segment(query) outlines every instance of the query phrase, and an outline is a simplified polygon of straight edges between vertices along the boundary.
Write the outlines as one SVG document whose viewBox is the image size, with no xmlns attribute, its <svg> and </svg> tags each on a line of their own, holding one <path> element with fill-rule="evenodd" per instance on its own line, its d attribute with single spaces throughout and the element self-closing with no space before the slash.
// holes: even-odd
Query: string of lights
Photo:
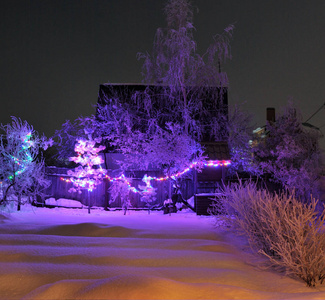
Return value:
<svg viewBox="0 0 325 300">
<path fill-rule="evenodd" d="M 25 137 L 21 137 L 21 141 L 23 142 L 21 146 L 22 150 L 19 150 L 18 155 L 22 156 L 22 158 L 20 159 L 12 155 L 10 155 L 11 159 L 15 162 L 14 163 L 18 165 L 18 169 L 19 170 L 15 171 L 14 175 L 10 175 L 7 180 L 12 180 L 14 177 L 19 175 L 23 173 L 27 168 L 27 166 L 33 159 L 28 150 L 30 148 L 33 146 L 33 141 L 30 140 L 32 135 L 30 131 Z M 19 154 L 23 151 L 24 155 Z"/>
<path fill-rule="evenodd" d="M 81 165 L 73 171 L 68 171 L 68 175 L 73 176 L 68 179 L 62 177 L 61 179 L 67 182 L 71 182 L 77 189 L 86 189 L 91 192 L 92 192 L 101 181 L 101 179 L 105 176 L 106 172 L 101 166 L 103 162 L 101 157 L 97 154 L 106 147 L 103 146 L 95 147 L 96 141 L 91 139 L 87 140 L 79 139 L 75 147 L 76 157 L 70 157 L 70 160 Z M 93 166 L 98 166 L 98 168 L 93 168 Z M 70 189 L 74 191 L 74 188 Z"/>
<path fill-rule="evenodd" d="M 173 179 L 174 180 L 179 177 L 190 171 L 192 169 L 197 165 L 200 163 L 198 162 L 192 162 L 189 167 L 186 168 L 182 171 L 181 171 L 169 176 L 167 175 L 163 177 L 147 176 L 145 175 L 146 182 L 155 181 L 165 181 L 169 179 Z M 88 184 L 89 186 L 88 190 L 92 192 L 93 188 L 91 188 L 91 179 L 87 178 L 67 178 L 61 177 L 60 179 L 68 183 L 72 183 L 76 185 L 84 186 L 85 188 Z M 142 192 L 132 186 L 130 182 L 124 174 L 121 175 L 117 177 L 110 177 L 109 175 L 105 175 L 105 179 L 106 178 L 111 182 L 120 181 L 124 181 L 128 186 L 131 191 L 135 193 L 140 193 Z M 218 160 L 212 161 L 214 160 L 208 160 L 210 161 L 202 162 L 203 166 L 208 167 L 216 167 L 227 166 L 231 164 L 231 160 L 221 160 L 223 161 Z"/>
</svg>

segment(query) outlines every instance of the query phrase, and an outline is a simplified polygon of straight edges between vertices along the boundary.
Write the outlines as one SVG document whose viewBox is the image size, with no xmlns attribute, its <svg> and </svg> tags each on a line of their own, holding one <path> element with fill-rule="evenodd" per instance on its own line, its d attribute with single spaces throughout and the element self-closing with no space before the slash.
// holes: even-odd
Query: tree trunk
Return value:
<svg viewBox="0 0 325 300">
<path fill-rule="evenodd" d="M 109 182 L 108 178 L 104 178 L 105 190 L 105 195 L 104 206 L 104 210 L 106 211 L 110 210 L 108 209 L 109 203 L 109 193 L 108 191 L 110 186 L 110 182 Z"/>
<path fill-rule="evenodd" d="M 90 214 L 90 193 L 88 189 L 88 214 Z"/>
<path fill-rule="evenodd" d="M 167 173 L 168 177 L 168 199 L 172 199 L 172 179 L 170 177 L 170 170 L 169 168 Z"/>
<path fill-rule="evenodd" d="M 187 99 L 186 88 L 182 85 L 181 84 L 181 88 L 183 96 L 183 115 L 185 126 L 185 134 L 188 135 L 189 128 L 189 122 L 188 117 L 189 119 L 188 112 L 188 106 Z"/>
<path fill-rule="evenodd" d="M 21 207 L 21 194 L 19 194 L 18 197 L 17 210 L 18 211 L 20 211 Z"/>
<path fill-rule="evenodd" d="M 1 203 L 4 203 L 5 204 L 7 199 L 7 195 L 9 190 L 13 185 L 14 187 L 14 183 L 13 183 L 9 185 L 6 189 L 4 193 L 3 199 L 2 199 Z"/>
</svg>

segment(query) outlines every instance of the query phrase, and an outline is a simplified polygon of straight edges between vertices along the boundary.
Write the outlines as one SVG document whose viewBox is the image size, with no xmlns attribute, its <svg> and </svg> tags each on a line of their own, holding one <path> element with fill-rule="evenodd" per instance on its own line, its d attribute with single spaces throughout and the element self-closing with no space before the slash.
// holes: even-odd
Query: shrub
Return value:
<svg viewBox="0 0 325 300">
<path fill-rule="evenodd" d="M 228 214 L 234 214 L 234 224 L 239 231 L 247 235 L 251 247 L 255 250 L 269 258 L 271 265 L 285 271 L 287 275 L 301 278 L 309 286 L 315 286 L 319 283 L 322 284 L 325 279 L 325 210 L 318 212 L 316 208 L 318 202 L 312 197 L 309 204 L 302 203 L 292 194 L 285 193 L 277 194 L 272 194 L 265 190 L 258 190 L 255 184 L 251 182 L 244 184 L 240 183 L 223 188 L 225 196 L 223 202 L 224 207 Z"/>
</svg>

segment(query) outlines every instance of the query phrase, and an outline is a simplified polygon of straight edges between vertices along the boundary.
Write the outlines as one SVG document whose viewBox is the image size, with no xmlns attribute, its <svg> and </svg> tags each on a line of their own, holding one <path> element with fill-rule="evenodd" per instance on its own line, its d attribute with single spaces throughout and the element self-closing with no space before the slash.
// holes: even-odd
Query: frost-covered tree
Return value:
<svg viewBox="0 0 325 300">
<path fill-rule="evenodd" d="M 144 170 L 155 168 L 162 169 L 168 177 L 185 169 L 195 160 L 202 160 L 203 151 L 199 143 L 202 140 L 226 140 L 227 109 L 222 102 L 222 94 L 228 83 L 227 74 L 221 71 L 221 64 L 231 58 L 230 49 L 230 41 L 234 25 L 228 26 L 222 34 L 215 36 L 212 43 L 204 55 L 200 56 L 196 50 L 196 43 L 193 36 L 194 29 L 193 22 L 193 8 L 189 0 L 169 0 L 165 7 L 167 25 L 166 29 L 158 29 L 155 39 L 152 54 L 139 54 L 139 58 L 144 60 L 143 69 L 144 81 L 149 85 L 143 92 L 137 91 L 130 94 L 128 91 L 111 91 L 110 99 L 104 99 L 105 105 L 97 107 L 97 117 L 104 126 L 112 130 L 104 137 L 116 151 L 125 155 L 125 159 L 120 162 L 122 171 L 129 169 L 139 169 Z"/>
<path fill-rule="evenodd" d="M 156 196 L 156 188 L 152 187 L 151 182 L 151 178 L 146 175 L 145 175 L 142 180 L 146 185 L 144 186 L 139 185 L 138 187 L 140 190 L 141 197 L 141 201 L 145 202 L 147 207 L 148 207 L 148 214 L 150 214 L 150 211 L 151 203 L 155 201 L 156 199 L 155 194 Z"/>
<path fill-rule="evenodd" d="M 228 81 L 227 74 L 220 71 L 220 64 L 231 58 L 230 41 L 234 27 L 233 25 L 229 25 L 222 34 L 215 35 L 211 44 L 202 56 L 197 53 L 197 46 L 193 34 L 195 30 L 193 23 L 193 11 L 194 9 L 189 0 L 169 0 L 164 8 L 167 24 L 167 28 L 158 28 L 156 34 L 153 47 L 152 54 L 146 53 L 147 54 L 140 53 L 139 58 L 144 59 L 143 74 L 146 82 L 164 84 L 182 88 L 194 86 L 228 86 Z"/>
<path fill-rule="evenodd" d="M 258 147 L 254 148 L 254 156 L 258 166 L 257 171 L 263 174 L 269 174 L 272 179 L 280 183 L 286 188 L 296 191 L 296 195 L 304 199 L 309 199 L 311 193 L 315 196 L 318 194 L 317 187 L 321 172 L 321 153 L 319 145 L 320 132 L 315 129 L 303 126 L 301 113 L 290 100 L 282 114 L 277 118 L 276 122 L 267 124 L 267 135 L 265 139 L 259 143 Z"/>
<path fill-rule="evenodd" d="M 20 210 L 20 207 L 23 202 L 22 196 L 30 197 L 28 196 L 41 195 L 44 189 L 49 186 L 50 182 L 45 177 L 44 161 L 40 155 L 40 150 L 41 148 L 45 149 L 52 143 L 44 137 L 40 137 L 36 131 L 27 122 L 15 117 L 12 117 L 12 123 L 5 125 L 1 124 L 0 129 L 4 132 L 0 137 L 0 176 L 2 184 L 2 198 L 0 203 L 6 203 L 9 196 L 13 196 L 17 201 L 17 210 Z"/>
<path fill-rule="evenodd" d="M 203 154 L 203 150 L 200 144 L 194 140 L 188 135 L 186 134 L 181 126 L 177 124 L 166 124 L 166 129 L 164 130 L 159 127 L 157 127 L 155 134 L 148 138 L 142 146 L 143 148 L 143 158 L 153 166 L 164 171 L 165 175 L 169 178 L 169 188 L 168 195 L 171 199 L 172 187 L 172 181 L 175 180 L 172 176 L 188 168 L 193 161 L 198 162 L 195 168 L 199 169 L 203 166 L 200 164 L 204 159 Z"/>
<path fill-rule="evenodd" d="M 230 45 L 230 41 L 234 26 L 230 25 L 225 29 L 223 33 L 215 36 L 213 41 L 203 56 L 199 55 L 196 50 L 197 46 L 193 36 L 195 28 L 193 25 L 193 7 L 189 0 L 169 0 L 165 7 L 167 27 L 157 29 L 153 47 L 152 53 L 139 54 L 139 59 L 144 59 L 143 70 L 143 75 L 146 83 L 160 84 L 165 87 L 165 93 L 168 97 L 169 105 L 173 106 L 174 113 L 179 114 L 184 125 L 185 134 L 195 134 L 201 138 L 202 129 L 197 121 L 198 114 L 205 115 L 205 108 L 202 104 L 202 98 L 206 93 L 206 87 L 219 87 L 222 89 L 228 85 L 228 79 L 226 73 L 221 72 L 220 64 L 231 58 Z M 220 101 L 220 96 L 216 95 L 210 99 L 211 103 Z"/>
<path fill-rule="evenodd" d="M 121 101 L 119 94 L 110 99 L 106 99 L 106 105 L 98 106 L 98 122 L 102 126 L 111 128 L 109 134 L 105 137 L 114 148 L 114 150 L 125 155 L 125 159 L 120 162 L 122 171 L 135 168 L 145 170 L 149 168 L 165 169 L 167 174 L 175 173 L 188 166 L 192 160 L 201 158 L 203 152 L 199 143 L 194 140 L 190 135 L 185 133 L 183 125 L 178 123 L 174 117 L 173 122 L 162 122 L 157 115 L 163 112 L 146 110 L 144 108 L 143 98 L 140 101 L 136 96 L 134 101 L 139 101 L 139 105 L 132 107 L 129 103 Z M 137 95 L 138 97 L 150 97 L 150 95 L 143 96 Z"/>
<path fill-rule="evenodd" d="M 73 121 L 67 120 L 62 125 L 61 129 L 57 130 L 56 131 L 53 137 L 56 150 L 55 159 L 56 157 L 56 164 L 63 165 L 68 165 L 69 163 L 68 158 L 74 155 L 75 153 L 74 151 L 77 138 L 78 139 L 87 139 L 88 136 L 86 132 L 91 131 L 95 137 L 100 137 L 102 132 L 101 131 L 105 126 L 97 126 L 99 125 L 95 117 L 96 116 L 92 116 L 80 117 Z"/>
<path fill-rule="evenodd" d="M 122 168 L 130 169 L 139 169 L 143 170 L 154 169 L 158 169 L 163 170 L 165 175 L 170 179 L 169 197 L 171 197 L 171 180 L 173 180 L 172 176 L 180 172 L 189 167 L 192 162 L 199 162 L 196 166 L 199 170 L 201 166 L 200 162 L 204 161 L 203 152 L 200 144 L 193 140 L 189 135 L 185 134 L 183 129 L 179 124 L 166 124 L 166 129 L 156 126 L 154 131 L 144 133 L 139 131 L 131 133 L 133 135 L 127 135 L 120 143 L 120 151 L 125 155 L 125 159 L 121 162 Z"/>
<path fill-rule="evenodd" d="M 97 116 L 104 126 L 112 129 L 106 139 L 116 150 L 128 155 L 137 163 L 142 159 L 142 165 L 164 165 L 164 168 L 171 170 L 178 163 L 170 162 L 170 160 L 180 161 L 178 157 L 182 156 L 183 166 L 185 161 L 197 153 L 197 142 L 203 140 L 226 140 L 227 108 L 223 106 L 221 94 L 228 83 L 227 75 L 221 71 L 220 64 L 231 58 L 230 47 L 230 41 L 233 29 L 232 25 L 228 26 L 222 34 L 215 36 L 213 42 L 204 55 L 200 56 L 196 51 L 196 43 L 193 36 L 194 29 L 193 22 L 193 8 L 189 0 L 169 0 L 165 7 L 167 25 L 166 29 L 158 29 L 155 39 L 152 54 L 139 54 L 139 58 L 144 59 L 143 72 L 145 82 L 155 84 L 155 89 L 150 86 L 143 92 L 137 91 L 131 94 L 126 91 L 112 91 L 111 99 L 104 99 L 105 105 L 97 107 Z M 185 144 L 189 145 L 189 151 L 183 151 L 185 147 L 181 147 L 182 151 L 178 151 L 180 147 L 176 142 L 181 138 L 186 140 Z M 164 154 L 167 150 L 172 153 L 175 159 Z M 191 155 L 183 154 L 191 151 Z M 133 159 L 136 155 L 140 159 Z M 160 147 L 163 142 L 165 147 Z M 188 165 L 191 160 L 186 161 Z M 203 134 L 208 133 L 208 137 Z"/>
<path fill-rule="evenodd" d="M 180 125 L 176 124 L 167 123 L 165 130 L 158 126 L 156 126 L 155 131 L 147 133 L 137 132 L 134 133 L 134 139 L 130 139 L 130 144 L 126 143 L 121 147 L 122 152 L 126 154 L 127 158 L 126 160 L 130 166 L 139 167 L 146 169 L 149 167 L 159 169 L 164 169 L 167 176 L 169 176 L 186 168 L 191 161 L 202 159 L 202 151 L 200 144 L 196 142 L 184 133 L 183 129 Z M 135 153 L 137 157 L 133 157 Z"/>
<path fill-rule="evenodd" d="M 130 179 L 126 180 L 118 180 L 114 181 L 109 189 L 111 197 L 110 203 L 115 202 L 119 197 L 121 201 L 122 210 L 123 208 L 124 210 L 124 215 L 126 215 L 126 211 L 131 207 L 130 194 L 131 190 L 130 189 Z"/>
<path fill-rule="evenodd" d="M 100 166 L 103 162 L 102 158 L 98 155 L 100 151 L 104 150 L 106 147 L 101 145 L 97 146 L 96 144 L 100 143 L 102 139 L 93 139 L 89 133 L 87 139 L 78 139 L 75 147 L 75 151 L 77 154 L 77 156 L 71 157 L 69 159 L 79 165 L 73 170 L 68 170 L 68 175 L 71 176 L 70 180 L 74 186 L 68 190 L 71 192 L 77 192 L 81 193 L 81 190 L 86 190 L 91 193 L 102 181 L 107 171 Z M 90 198 L 88 205 L 88 213 L 90 213 Z M 87 197 L 89 198 L 89 192 Z"/>
</svg>

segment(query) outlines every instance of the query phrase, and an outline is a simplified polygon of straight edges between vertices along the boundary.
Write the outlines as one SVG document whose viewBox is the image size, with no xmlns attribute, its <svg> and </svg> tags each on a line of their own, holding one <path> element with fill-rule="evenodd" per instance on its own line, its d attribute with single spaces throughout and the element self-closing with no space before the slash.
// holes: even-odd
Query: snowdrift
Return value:
<svg viewBox="0 0 325 300">
<path fill-rule="evenodd" d="M 107 212 L 93 209 L 89 216 L 86 209 L 42 208 L 23 207 L 23 211 L 19 212 L 0 214 L 0 299 L 325 299 L 325 287 L 307 288 L 303 282 L 258 267 L 261 258 L 257 258 L 248 250 L 246 241 L 221 228 L 214 228 L 214 217 L 201 217 L 189 212 L 165 215 L 161 212 L 132 212 L 124 217 L 123 212 Z"/>
</svg>

